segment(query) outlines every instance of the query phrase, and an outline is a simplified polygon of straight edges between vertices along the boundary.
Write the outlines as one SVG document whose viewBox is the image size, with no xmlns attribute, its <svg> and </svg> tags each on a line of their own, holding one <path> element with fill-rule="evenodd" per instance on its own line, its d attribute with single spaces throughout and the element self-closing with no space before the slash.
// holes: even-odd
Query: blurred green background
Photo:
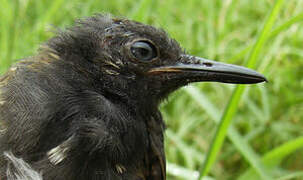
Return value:
<svg viewBox="0 0 303 180">
<path fill-rule="evenodd" d="M 140 0 L 136 1 L 128 0 L 75 0 L 71 1 L 57 0 L 48 1 L 44 0 L 0 0 L 0 73 L 4 73 L 11 64 L 21 58 L 31 56 L 35 54 L 40 44 L 54 35 L 52 31 L 57 27 L 62 28 L 72 25 L 75 19 L 99 13 L 110 13 L 116 16 L 125 17 L 162 28 L 167 31 L 174 38 L 191 54 L 220 61 L 248 66 L 262 73 L 268 78 L 269 82 L 257 85 L 245 86 L 239 86 L 215 83 L 198 83 L 181 89 L 170 96 L 169 100 L 163 103 L 161 107 L 168 128 L 165 135 L 166 139 L 167 169 L 168 179 L 197 179 L 200 172 L 207 176 L 203 179 L 237 179 L 241 180 L 254 179 L 303 179 L 303 0 L 223 0 Z"/>
</svg>

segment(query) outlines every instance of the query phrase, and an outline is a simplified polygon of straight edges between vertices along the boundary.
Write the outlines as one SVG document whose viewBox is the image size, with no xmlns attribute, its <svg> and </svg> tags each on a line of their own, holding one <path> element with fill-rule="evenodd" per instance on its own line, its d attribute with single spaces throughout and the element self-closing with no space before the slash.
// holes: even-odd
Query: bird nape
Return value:
<svg viewBox="0 0 303 180">
<path fill-rule="evenodd" d="M 114 18 L 102 15 L 96 15 L 77 21 L 75 25 L 61 32 L 43 44 L 36 55 L 19 61 L 0 78 L 0 179 L 29 179 L 60 180 L 121 179 L 160 180 L 166 179 L 165 157 L 163 143 L 163 135 L 165 128 L 158 106 L 160 102 L 176 89 L 193 82 L 208 81 L 241 84 L 251 84 L 266 81 L 265 77 L 255 71 L 242 67 L 213 61 L 185 54 L 181 47 L 162 30 L 130 20 Z"/>
</svg>

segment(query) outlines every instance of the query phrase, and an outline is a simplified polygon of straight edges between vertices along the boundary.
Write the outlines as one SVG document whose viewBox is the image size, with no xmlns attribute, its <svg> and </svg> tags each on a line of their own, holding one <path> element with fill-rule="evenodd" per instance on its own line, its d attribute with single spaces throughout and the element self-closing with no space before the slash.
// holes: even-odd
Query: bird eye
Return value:
<svg viewBox="0 0 303 180">
<path fill-rule="evenodd" d="M 145 41 L 138 41 L 132 44 L 130 49 L 133 56 L 138 59 L 142 61 L 149 61 L 153 59 L 157 56 L 157 51 L 154 45 L 149 42 Z"/>
</svg>

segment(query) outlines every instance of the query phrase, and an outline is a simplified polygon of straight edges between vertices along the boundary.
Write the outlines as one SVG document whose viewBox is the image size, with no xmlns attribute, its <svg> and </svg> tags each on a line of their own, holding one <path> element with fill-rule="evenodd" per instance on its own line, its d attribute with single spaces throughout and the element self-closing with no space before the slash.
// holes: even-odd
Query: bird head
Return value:
<svg viewBox="0 0 303 180">
<path fill-rule="evenodd" d="M 239 66 L 218 62 L 186 54 L 175 40 L 170 38 L 164 31 L 148 25 L 129 20 L 112 18 L 108 16 L 96 15 L 95 16 L 80 20 L 72 27 L 54 37 L 48 41 L 47 45 L 57 57 L 73 64 L 89 74 L 89 77 L 95 80 L 94 83 L 102 86 L 102 89 L 107 88 L 111 91 L 116 91 L 116 94 L 122 94 L 138 98 L 151 97 L 156 100 L 160 100 L 164 98 L 170 93 L 180 87 L 193 82 L 210 81 L 238 84 L 251 84 L 266 81 L 264 76 L 250 69 Z"/>
</svg>

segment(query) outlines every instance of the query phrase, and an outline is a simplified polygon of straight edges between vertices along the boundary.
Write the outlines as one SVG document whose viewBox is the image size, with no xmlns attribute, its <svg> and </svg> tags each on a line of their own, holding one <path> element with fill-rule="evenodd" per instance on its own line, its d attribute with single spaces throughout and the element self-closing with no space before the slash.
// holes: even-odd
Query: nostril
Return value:
<svg viewBox="0 0 303 180">
<path fill-rule="evenodd" d="M 212 63 L 207 62 L 203 62 L 202 64 L 208 67 L 211 67 L 212 65 Z"/>
</svg>

